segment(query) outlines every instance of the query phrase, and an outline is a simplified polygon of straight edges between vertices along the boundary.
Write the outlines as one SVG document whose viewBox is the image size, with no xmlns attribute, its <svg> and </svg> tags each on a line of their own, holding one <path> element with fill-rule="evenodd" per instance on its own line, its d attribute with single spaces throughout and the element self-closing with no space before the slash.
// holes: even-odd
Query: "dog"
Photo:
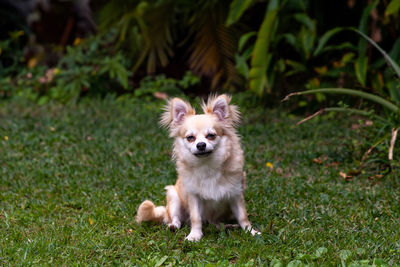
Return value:
<svg viewBox="0 0 400 267">
<path fill-rule="evenodd" d="M 179 98 L 172 98 L 165 107 L 160 121 L 161 125 L 169 129 L 169 136 L 174 138 L 173 153 L 173 158 L 176 162 L 178 177 L 175 185 L 166 186 L 166 207 L 162 206 L 157 207 L 149 200 L 144 201 L 138 208 L 136 219 L 138 223 L 145 221 L 152 221 L 167 224 L 172 231 L 181 228 L 182 222 L 190 221 L 191 227 L 190 233 L 185 239 L 191 241 L 199 241 L 202 237 L 202 221 L 217 225 L 228 220 L 236 218 L 241 228 L 255 235 L 261 233 L 252 227 L 247 215 L 244 197 L 244 192 L 246 185 L 246 175 L 243 170 L 244 160 L 243 151 L 240 144 L 240 139 L 236 132 L 241 116 L 237 106 L 230 104 L 231 97 L 224 94 L 219 96 L 210 96 L 206 104 L 203 100 L 202 108 L 205 114 L 196 115 L 190 104 Z"/>
</svg>

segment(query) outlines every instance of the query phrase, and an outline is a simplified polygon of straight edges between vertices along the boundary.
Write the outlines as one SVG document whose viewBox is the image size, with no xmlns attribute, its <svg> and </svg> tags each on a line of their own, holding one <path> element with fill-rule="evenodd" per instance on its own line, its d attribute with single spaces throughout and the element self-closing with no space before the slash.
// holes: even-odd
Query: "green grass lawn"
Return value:
<svg viewBox="0 0 400 267">
<path fill-rule="evenodd" d="M 84 101 L 80 104 L 63 106 L 55 105 L 39 106 L 14 102 L 0 103 L 0 265 L 116 265 L 215 265 L 220 266 L 231 264 L 254 266 L 272 263 L 295 266 L 310 264 L 315 266 L 370 263 L 395 265 L 400 263 L 400 179 L 387 176 L 381 179 L 367 179 L 362 175 L 346 181 L 338 173 L 351 169 L 354 144 L 360 137 L 359 131 L 351 130 L 349 119 L 320 118 L 298 126 L 294 124 L 300 119 L 275 110 L 243 108 L 244 122 L 239 130 L 245 152 L 248 187 L 246 194 L 247 208 L 251 222 L 262 231 L 262 235 L 254 237 L 238 229 L 220 233 L 214 226 L 203 225 L 204 237 L 199 243 L 190 243 L 183 240 L 190 230 L 187 225 L 173 234 L 162 225 L 150 224 L 137 225 L 134 219 L 137 207 L 144 199 L 151 199 L 157 204 L 164 204 L 164 186 L 174 183 L 176 175 L 174 164 L 170 159 L 172 141 L 158 125 L 162 102 L 153 102 L 106 99 L 101 101 Z M 322 164 L 313 161 L 317 158 L 322 159 Z M 265 164 L 272 163 L 274 170 Z"/>
</svg>

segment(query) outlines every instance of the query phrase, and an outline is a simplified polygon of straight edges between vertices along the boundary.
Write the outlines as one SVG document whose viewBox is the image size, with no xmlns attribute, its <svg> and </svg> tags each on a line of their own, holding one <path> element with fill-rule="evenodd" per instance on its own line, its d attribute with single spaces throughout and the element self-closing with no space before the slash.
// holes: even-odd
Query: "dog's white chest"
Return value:
<svg viewBox="0 0 400 267">
<path fill-rule="evenodd" d="M 227 199 L 240 194 L 242 190 L 241 181 L 241 177 L 226 177 L 220 169 L 215 169 L 210 166 L 205 165 L 198 168 L 194 172 L 190 173 L 186 173 L 182 178 L 186 189 L 189 193 L 197 195 L 202 198 L 207 200 L 216 200 Z"/>
</svg>

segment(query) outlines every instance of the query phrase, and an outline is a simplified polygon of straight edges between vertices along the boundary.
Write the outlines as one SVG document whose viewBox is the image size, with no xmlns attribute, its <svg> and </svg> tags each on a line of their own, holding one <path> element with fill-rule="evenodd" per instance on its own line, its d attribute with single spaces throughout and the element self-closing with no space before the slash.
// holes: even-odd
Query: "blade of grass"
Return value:
<svg viewBox="0 0 400 267">
<path fill-rule="evenodd" d="M 388 109 L 394 112 L 398 111 L 399 107 L 379 96 L 361 91 L 353 89 L 341 88 L 320 88 L 322 89 L 307 90 L 305 91 L 292 93 L 286 96 L 282 101 L 287 101 L 291 96 L 298 95 L 304 95 L 320 93 L 340 94 L 344 94 L 361 97 L 362 98 L 367 99 L 379 104 Z"/>
<path fill-rule="evenodd" d="M 343 112 L 351 114 L 356 114 L 364 116 L 373 118 L 381 121 L 385 123 L 390 124 L 390 122 L 378 115 L 372 113 L 372 111 L 368 111 L 357 109 L 350 108 L 334 107 L 327 107 L 329 108 L 324 108 L 305 118 L 297 123 L 296 125 L 299 125 L 315 117 L 324 113 L 325 112 Z"/>
<path fill-rule="evenodd" d="M 397 135 L 399 128 L 395 129 L 393 127 L 392 131 L 392 135 L 390 143 L 389 151 L 388 152 L 388 158 L 391 162 L 393 159 L 393 153 L 395 142 L 397 138 Z"/>
</svg>

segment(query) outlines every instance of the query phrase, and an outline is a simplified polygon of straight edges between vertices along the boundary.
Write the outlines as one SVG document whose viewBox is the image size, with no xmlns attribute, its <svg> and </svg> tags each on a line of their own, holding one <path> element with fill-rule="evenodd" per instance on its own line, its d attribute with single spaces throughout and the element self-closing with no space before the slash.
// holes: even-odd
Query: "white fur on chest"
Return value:
<svg viewBox="0 0 400 267">
<path fill-rule="evenodd" d="M 242 192 L 242 188 L 241 177 L 237 175 L 229 177 L 225 176 L 220 169 L 216 169 L 209 165 L 204 165 L 197 168 L 192 172 L 185 172 L 182 176 L 182 178 L 186 191 L 191 194 L 197 195 L 201 198 L 208 200 L 216 200 L 227 199 L 238 195 Z"/>
</svg>

